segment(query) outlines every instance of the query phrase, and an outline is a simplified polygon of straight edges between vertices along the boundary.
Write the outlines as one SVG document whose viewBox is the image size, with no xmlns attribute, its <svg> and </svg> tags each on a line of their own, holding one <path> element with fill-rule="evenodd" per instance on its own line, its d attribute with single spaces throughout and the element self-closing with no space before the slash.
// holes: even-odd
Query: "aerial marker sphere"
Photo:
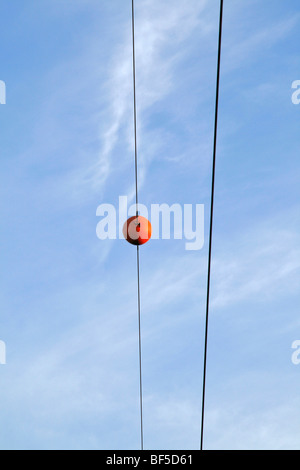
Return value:
<svg viewBox="0 0 300 470">
<path fill-rule="evenodd" d="M 137 215 L 139 216 L 134 216 L 128 219 L 125 223 L 123 227 L 123 234 L 125 239 L 130 243 L 134 245 L 142 245 L 149 241 L 151 237 L 152 233 L 152 227 L 150 222 L 144 217 Z"/>
</svg>

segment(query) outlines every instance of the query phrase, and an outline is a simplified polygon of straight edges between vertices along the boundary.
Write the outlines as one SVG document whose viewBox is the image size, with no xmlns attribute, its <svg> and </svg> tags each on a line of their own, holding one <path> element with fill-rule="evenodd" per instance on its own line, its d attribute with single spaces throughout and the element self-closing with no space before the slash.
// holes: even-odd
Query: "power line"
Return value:
<svg viewBox="0 0 300 470">
<path fill-rule="evenodd" d="M 136 94 L 136 70 L 135 47 L 135 21 L 134 4 L 134 0 L 132 0 L 132 42 L 133 64 L 133 91 L 134 113 L 134 136 L 135 158 L 135 181 L 136 203 L 136 215 L 138 215 L 138 163 L 137 140 L 137 117 Z"/>
<path fill-rule="evenodd" d="M 143 426 L 143 409 L 142 376 L 142 354 L 141 331 L 141 316 L 140 293 L 140 265 L 139 246 L 137 246 L 137 273 L 138 295 L 138 318 L 139 340 L 139 368 L 140 390 L 140 422 L 141 444 L 141 449 L 142 451 L 144 447 Z"/>
<path fill-rule="evenodd" d="M 216 157 L 217 145 L 218 116 L 219 102 L 220 77 L 221 61 L 222 39 L 223 11 L 223 0 L 220 0 L 219 32 L 218 47 L 218 57 L 217 70 L 216 91 L 215 112 L 214 133 L 213 155 L 212 174 L 211 197 L 210 219 L 209 242 L 208 264 L 207 279 L 206 315 L 205 322 L 205 331 L 204 354 L 203 379 L 202 404 L 201 421 L 201 437 L 200 450 L 203 450 L 204 425 L 205 405 L 206 378 L 207 360 L 208 338 L 209 309 L 210 295 L 211 262 L 212 254 L 212 246 L 213 224 L 214 204 L 215 182 Z"/>
<path fill-rule="evenodd" d="M 134 142 L 135 164 L 135 182 L 136 204 L 136 218 L 139 214 L 138 207 L 138 162 L 137 139 L 137 128 L 136 83 L 136 70 L 135 47 L 135 23 L 134 4 L 134 0 L 132 0 L 132 48 L 133 70 L 133 97 L 134 119 Z M 137 284 L 138 306 L 138 327 L 139 349 L 139 377 L 140 399 L 140 427 L 141 451 L 144 447 L 143 424 L 143 400 L 142 377 L 142 349 L 141 326 L 141 312 L 140 289 L 140 258 L 139 247 L 137 244 Z"/>
</svg>

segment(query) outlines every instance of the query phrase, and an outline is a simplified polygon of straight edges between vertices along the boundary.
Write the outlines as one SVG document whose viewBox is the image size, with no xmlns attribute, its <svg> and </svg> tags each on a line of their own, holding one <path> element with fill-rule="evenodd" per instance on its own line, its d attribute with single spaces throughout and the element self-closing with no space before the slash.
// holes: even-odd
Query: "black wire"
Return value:
<svg viewBox="0 0 300 470">
<path fill-rule="evenodd" d="M 144 447 L 143 438 L 143 404 L 142 381 L 142 353 L 141 330 L 141 317 L 140 294 L 140 263 L 139 250 L 139 246 L 137 246 L 137 273 L 138 295 L 138 318 L 139 340 L 139 367 L 140 389 L 140 420 L 141 442 L 141 449 L 142 451 Z"/>
<path fill-rule="evenodd" d="M 201 437 L 200 450 L 203 450 L 204 425 L 205 405 L 206 376 L 207 362 L 208 331 L 209 313 L 210 291 L 211 264 L 212 252 L 213 219 L 214 207 L 215 177 L 216 161 L 217 139 L 218 119 L 219 99 L 220 77 L 221 60 L 222 40 L 223 9 L 223 0 L 220 0 L 220 10 L 219 29 L 218 52 L 217 77 L 216 84 L 215 120 L 214 125 L 214 135 L 213 156 L 212 175 L 211 198 L 210 223 L 209 238 L 208 268 L 207 281 L 206 315 L 205 322 L 205 333 L 204 356 L 203 379 L 202 404 L 201 423 Z"/>
<path fill-rule="evenodd" d="M 135 180 L 136 202 L 136 215 L 138 215 L 138 165 L 137 144 L 137 112 L 136 107 L 137 109 L 136 102 L 136 71 L 135 48 L 135 23 L 134 4 L 134 0 L 132 0 L 132 41 L 133 63 L 133 90 L 134 112 L 134 134 L 135 156 Z"/>
<path fill-rule="evenodd" d="M 136 202 L 136 217 L 138 217 L 138 163 L 137 140 L 137 122 L 136 99 L 136 71 L 135 48 L 135 33 L 134 4 L 134 0 L 132 0 L 132 41 L 133 63 L 133 90 L 134 112 L 134 135 L 135 157 L 135 180 Z M 141 313 L 140 290 L 140 265 L 139 246 L 137 246 L 137 283 L 138 305 L 138 325 L 139 347 L 139 376 L 140 398 L 140 422 L 141 444 L 141 451 L 144 447 L 143 428 L 143 402 L 142 379 L 142 351 L 141 328 Z"/>
</svg>

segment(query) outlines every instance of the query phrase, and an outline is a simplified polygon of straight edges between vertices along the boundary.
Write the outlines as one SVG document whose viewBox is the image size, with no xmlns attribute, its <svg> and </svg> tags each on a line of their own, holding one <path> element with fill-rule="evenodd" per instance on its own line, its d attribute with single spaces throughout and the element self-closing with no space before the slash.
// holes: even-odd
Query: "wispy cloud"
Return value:
<svg viewBox="0 0 300 470">
<path fill-rule="evenodd" d="M 300 16 L 296 15 L 279 20 L 259 28 L 252 29 L 252 23 L 248 21 L 246 14 L 242 21 L 243 26 L 235 24 L 235 28 L 225 30 L 225 36 L 223 52 L 223 73 L 228 73 L 236 69 L 241 67 L 245 64 L 250 64 L 262 57 L 264 53 L 289 35 L 299 22 Z M 245 9 L 242 13 L 238 7 L 239 14 L 245 14 Z M 237 42 L 237 35 L 239 39 Z M 246 5 L 243 4 L 242 8 Z"/>
<path fill-rule="evenodd" d="M 227 246 L 225 255 L 220 252 L 215 258 L 213 266 L 213 290 L 212 307 L 221 308 L 247 300 L 264 301 L 292 293 L 297 293 L 300 277 L 300 254 L 298 233 L 273 227 L 266 230 L 265 227 L 259 227 L 255 233 L 242 236 L 239 241 L 235 240 L 231 248 Z"/>
<path fill-rule="evenodd" d="M 206 426 L 207 424 L 206 433 L 207 438 L 205 444 L 207 449 L 231 450 L 229 449 L 242 450 L 282 450 L 297 449 L 299 446 L 299 429 L 298 425 L 299 419 L 299 398 L 290 399 L 288 403 L 283 403 L 280 399 L 280 397 L 274 398 L 271 406 L 265 405 L 263 409 L 257 408 L 256 410 L 254 403 L 249 403 L 249 397 L 244 403 L 240 402 L 236 399 L 234 403 L 220 407 L 211 408 L 207 413 Z M 265 380 L 261 377 L 261 384 Z M 243 392 L 245 397 L 246 392 Z"/>
<path fill-rule="evenodd" d="M 159 140 L 159 136 L 153 140 L 153 134 L 146 129 L 146 123 L 151 113 L 151 108 L 170 94 L 176 85 L 176 79 L 181 58 L 184 56 L 184 50 L 181 46 L 185 39 L 191 35 L 200 21 L 200 15 L 206 3 L 205 1 L 197 2 L 192 2 L 188 5 L 183 5 L 180 1 L 172 2 L 172 9 L 169 3 L 153 2 L 145 1 L 138 5 L 136 13 L 136 57 L 137 79 L 138 133 L 138 146 L 142 153 L 139 168 L 139 182 L 141 187 L 145 179 L 147 169 L 151 161 L 157 154 L 157 144 Z M 101 147 L 98 163 L 87 170 L 91 176 L 89 182 L 96 187 L 99 183 L 99 172 L 94 169 L 110 169 L 112 178 L 116 176 L 116 169 L 129 167 L 132 163 L 133 149 L 133 122 L 132 55 L 131 32 L 130 23 L 125 23 L 122 44 L 115 44 L 112 49 L 112 57 L 108 65 L 110 73 L 104 86 L 108 97 L 105 111 L 106 121 L 100 137 Z M 133 197 L 132 187 L 127 187 L 125 192 Z M 110 172 L 106 171 L 105 181 L 109 176 Z M 122 147 L 122 159 L 119 151 Z M 118 142 L 118 150 L 114 149 Z"/>
</svg>

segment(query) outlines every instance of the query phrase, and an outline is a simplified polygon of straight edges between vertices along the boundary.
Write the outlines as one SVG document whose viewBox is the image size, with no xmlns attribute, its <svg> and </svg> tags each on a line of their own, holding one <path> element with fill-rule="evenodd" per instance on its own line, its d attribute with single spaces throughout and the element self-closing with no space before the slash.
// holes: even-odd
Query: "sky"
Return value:
<svg viewBox="0 0 300 470">
<path fill-rule="evenodd" d="M 7 450 L 140 449 L 136 250 L 124 240 L 99 240 L 96 234 L 98 206 L 104 203 L 118 205 L 119 195 L 134 201 L 134 155 L 131 29 L 131 2 L 126 0 L 15 0 L 0 3 L 0 78 L 6 85 L 6 105 L 0 105 L 0 211 L 2 219 L 0 285 L 0 340 L 6 344 L 6 365 L 0 365 L 0 448 Z M 266 0 L 224 1 L 224 16 L 212 264 L 204 445 L 205 449 L 300 449 L 300 365 L 292 362 L 292 343 L 300 338 L 300 188 L 299 134 L 300 106 L 292 102 L 292 83 L 300 78 L 300 13 L 298 1 Z M 205 241 L 202 250 L 186 251 L 185 240 L 152 240 L 140 249 L 144 419 L 144 443 L 146 449 L 199 449 L 210 192 L 219 8 L 218 0 L 136 0 L 136 66 L 139 178 L 139 199 L 144 204 L 205 204 Z"/>
</svg>

